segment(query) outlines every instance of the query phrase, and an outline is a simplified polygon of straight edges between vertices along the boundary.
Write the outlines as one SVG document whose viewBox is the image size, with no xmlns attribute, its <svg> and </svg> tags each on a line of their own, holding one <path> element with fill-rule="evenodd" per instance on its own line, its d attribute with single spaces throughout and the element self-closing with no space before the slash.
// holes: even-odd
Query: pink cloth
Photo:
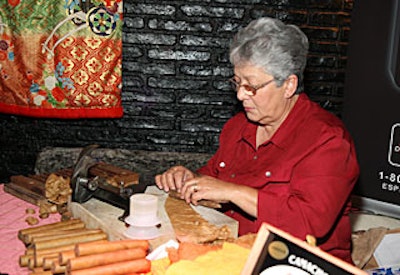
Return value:
<svg viewBox="0 0 400 275">
<path fill-rule="evenodd" d="M 4 185 L 0 183 L 0 200 L 1 204 L 0 211 L 0 273 L 3 273 L 11 275 L 25 275 L 30 273 L 29 268 L 21 268 L 19 265 L 19 257 L 25 253 L 25 246 L 18 238 L 18 231 L 21 229 L 31 227 L 24 221 L 29 215 L 25 213 L 27 208 L 32 208 L 36 210 L 36 214 L 30 215 L 39 218 L 39 225 L 41 225 L 60 221 L 60 214 L 53 214 L 49 216 L 49 218 L 41 220 L 38 216 L 39 207 L 24 201 L 4 191 Z"/>
</svg>

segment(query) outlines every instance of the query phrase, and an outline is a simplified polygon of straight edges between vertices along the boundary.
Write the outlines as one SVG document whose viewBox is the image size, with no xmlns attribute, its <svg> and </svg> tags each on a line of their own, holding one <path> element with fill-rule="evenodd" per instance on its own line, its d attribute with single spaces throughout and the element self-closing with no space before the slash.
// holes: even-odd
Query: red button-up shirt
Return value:
<svg viewBox="0 0 400 275">
<path fill-rule="evenodd" d="M 257 232 L 262 222 L 267 222 L 303 240 L 307 234 L 315 236 L 321 249 L 350 262 L 351 232 L 350 222 L 348 214 L 350 207 L 349 197 L 359 174 L 359 168 L 353 142 L 339 119 L 313 102 L 304 94 L 300 94 L 299 98 L 289 115 L 270 140 L 256 148 L 256 125 L 248 121 L 244 113 L 239 113 L 227 122 L 220 135 L 220 146 L 216 153 L 205 166 L 199 169 L 199 173 L 213 176 L 226 181 L 249 186 L 258 189 L 258 218 L 251 217 L 239 209 L 233 207 L 225 213 L 239 222 L 239 235 L 251 232 Z"/>
</svg>

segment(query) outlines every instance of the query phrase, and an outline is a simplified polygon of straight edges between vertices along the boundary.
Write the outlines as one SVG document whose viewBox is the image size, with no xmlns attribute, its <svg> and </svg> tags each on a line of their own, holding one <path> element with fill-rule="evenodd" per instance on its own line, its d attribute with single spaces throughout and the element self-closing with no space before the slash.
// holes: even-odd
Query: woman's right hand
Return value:
<svg viewBox="0 0 400 275">
<path fill-rule="evenodd" d="M 174 166 L 169 169 L 163 173 L 155 176 L 155 182 L 158 187 L 166 192 L 170 190 L 175 190 L 179 192 L 181 191 L 181 189 L 185 183 L 185 181 L 192 179 L 195 177 L 195 173 L 183 166 Z"/>
</svg>

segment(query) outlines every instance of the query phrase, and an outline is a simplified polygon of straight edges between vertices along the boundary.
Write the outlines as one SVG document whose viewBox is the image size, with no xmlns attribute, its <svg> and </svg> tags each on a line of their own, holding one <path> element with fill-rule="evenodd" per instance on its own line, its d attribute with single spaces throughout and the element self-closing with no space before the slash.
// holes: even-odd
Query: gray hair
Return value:
<svg viewBox="0 0 400 275">
<path fill-rule="evenodd" d="M 281 86 L 288 77 L 293 74 L 297 76 L 299 80 L 299 84 L 295 93 L 299 93 L 303 91 L 303 73 L 306 65 L 308 49 L 309 45 L 307 36 L 295 25 L 285 24 L 281 20 L 265 17 L 251 21 L 249 25 L 242 29 L 234 36 L 230 51 L 230 60 L 233 65 L 237 65 L 249 63 L 264 68 L 265 72 L 273 76 L 278 86 Z"/>
</svg>

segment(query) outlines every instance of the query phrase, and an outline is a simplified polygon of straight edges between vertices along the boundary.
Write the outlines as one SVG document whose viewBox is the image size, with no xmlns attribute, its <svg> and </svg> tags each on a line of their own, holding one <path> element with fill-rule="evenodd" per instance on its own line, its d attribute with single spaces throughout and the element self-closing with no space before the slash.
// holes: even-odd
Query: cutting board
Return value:
<svg viewBox="0 0 400 275">
<path fill-rule="evenodd" d="M 82 204 L 72 202 L 68 205 L 75 218 L 79 218 L 84 221 L 88 228 L 99 228 L 108 234 L 109 240 L 127 239 L 124 234 L 127 229 L 126 224 L 117 218 L 123 214 L 123 210 L 120 209 L 113 206 L 92 198 L 92 199 Z M 158 215 L 161 221 L 161 227 L 159 227 L 160 236 L 158 238 L 150 240 L 151 249 L 154 249 L 170 240 L 175 240 L 175 233 L 164 206 L 167 195 L 164 191 L 160 190 L 155 186 L 148 186 L 145 193 L 157 196 L 158 200 Z M 219 227 L 223 225 L 227 225 L 231 231 L 232 237 L 235 238 L 238 236 L 238 222 L 235 220 L 214 209 L 202 206 L 193 206 L 194 210 L 198 212 L 201 216 L 211 223 Z"/>
</svg>

